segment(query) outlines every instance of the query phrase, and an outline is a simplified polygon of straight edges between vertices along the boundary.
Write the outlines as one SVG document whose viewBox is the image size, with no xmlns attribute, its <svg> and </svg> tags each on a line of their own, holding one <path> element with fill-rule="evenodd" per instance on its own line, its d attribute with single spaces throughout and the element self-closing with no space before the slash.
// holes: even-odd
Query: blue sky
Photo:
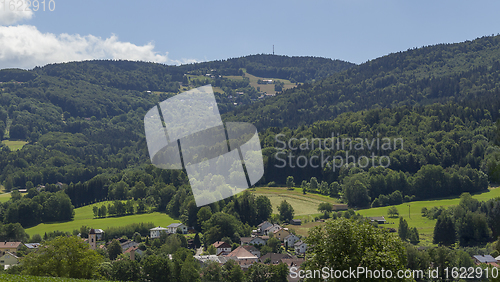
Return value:
<svg viewBox="0 0 500 282">
<path fill-rule="evenodd" d="M 271 53 L 274 43 L 276 54 L 294 56 L 319 56 L 361 63 L 390 53 L 433 44 L 459 42 L 500 32 L 500 21 L 497 14 L 500 9 L 500 2 L 490 1 L 278 1 L 122 1 L 113 0 L 101 1 L 90 0 L 84 1 L 52 0 L 55 5 L 55 11 L 48 11 L 48 0 L 46 0 L 46 11 L 10 12 L 7 3 L 4 10 L 0 1 L 0 68 L 15 67 L 26 68 L 59 62 L 92 59 L 124 59 L 150 61 L 172 64 L 224 59 L 262 53 Z"/>
</svg>

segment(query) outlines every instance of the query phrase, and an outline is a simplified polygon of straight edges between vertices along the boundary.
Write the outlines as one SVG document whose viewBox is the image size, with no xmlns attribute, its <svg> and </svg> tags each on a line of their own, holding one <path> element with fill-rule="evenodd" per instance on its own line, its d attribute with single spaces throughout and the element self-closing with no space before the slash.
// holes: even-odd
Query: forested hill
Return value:
<svg viewBox="0 0 500 282">
<path fill-rule="evenodd" d="M 492 36 L 454 44 L 443 44 L 404 51 L 388 55 L 335 74 L 323 80 L 288 90 L 283 93 L 256 105 L 250 105 L 226 114 L 225 119 L 252 122 L 260 129 L 275 126 L 297 127 L 302 124 L 310 124 L 319 120 L 329 120 L 344 112 L 403 105 L 422 105 L 453 100 L 458 102 L 474 100 L 485 95 L 495 95 L 499 93 L 500 73 L 500 36 Z"/>
<path fill-rule="evenodd" d="M 161 64 L 141 62 L 101 60 L 55 64 L 35 68 L 29 78 L 33 79 L 37 75 L 44 75 L 73 80 L 82 80 L 94 84 L 126 90 L 178 92 L 180 83 L 187 83 L 184 79 L 184 74 L 188 73 L 198 75 L 212 74 L 223 75 L 242 75 L 242 69 L 255 76 L 264 77 L 287 79 L 293 82 L 309 82 L 323 78 L 354 66 L 354 64 L 342 61 L 316 57 L 293 57 L 262 54 L 224 60 L 199 63 L 177 66 L 170 66 Z M 26 73 L 19 79 L 10 72 L 1 72 L 0 81 L 9 81 L 13 78 L 18 81 L 26 81 Z M 16 72 L 20 77 L 22 72 Z"/>
</svg>

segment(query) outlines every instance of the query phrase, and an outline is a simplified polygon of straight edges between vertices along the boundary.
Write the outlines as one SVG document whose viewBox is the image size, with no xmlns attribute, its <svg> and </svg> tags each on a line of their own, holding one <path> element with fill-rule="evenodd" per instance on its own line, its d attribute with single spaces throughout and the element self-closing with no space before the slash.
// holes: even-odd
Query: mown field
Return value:
<svg viewBox="0 0 500 282">
<path fill-rule="evenodd" d="M 121 216 L 122 217 L 94 218 L 92 209 L 94 205 L 100 206 L 103 204 L 107 204 L 112 202 L 102 202 L 82 207 L 75 209 L 75 215 L 74 220 L 66 222 L 43 223 L 25 230 L 31 236 L 35 234 L 39 234 L 43 236 L 44 232 L 49 232 L 57 230 L 67 232 L 71 232 L 74 230 L 79 228 L 84 225 L 93 228 L 105 229 L 111 227 L 116 227 L 123 226 L 134 223 L 151 222 L 157 226 L 161 226 L 165 227 L 171 224 L 179 221 L 174 219 L 163 213 L 156 212 Z"/>
<path fill-rule="evenodd" d="M 45 277 L 22 275 L 0 274 L 0 281 L 13 282 L 89 282 L 96 281 L 107 282 L 104 280 L 93 280 L 79 279 L 65 278 Z"/>
<path fill-rule="evenodd" d="M 283 90 L 295 87 L 296 85 L 288 80 L 285 79 L 269 78 L 258 77 L 250 74 L 245 71 L 245 77 L 249 78 L 250 80 L 250 85 L 256 89 L 260 86 L 260 91 L 265 92 L 269 94 L 275 94 L 276 92 L 274 89 L 274 84 L 259 84 L 257 83 L 259 79 L 264 80 L 268 80 L 270 79 L 274 81 L 278 80 L 284 83 L 284 85 Z M 225 78 L 234 79 L 243 79 L 243 77 L 241 76 L 225 76 Z"/>
<path fill-rule="evenodd" d="M 9 147 L 11 151 L 16 151 L 21 149 L 27 142 L 23 141 L 17 141 L 3 140 L 2 143 Z"/>
<path fill-rule="evenodd" d="M 11 197 L 11 193 L 3 193 L 5 194 L 0 194 L 0 203 L 3 203 L 8 201 Z M 22 197 L 23 196 L 28 193 L 21 193 Z"/>
<path fill-rule="evenodd" d="M 275 188 L 260 187 L 251 192 L 257 195 L 264 195 L 270 198 L 273 209 L 273 213 L 278 213 L 277 209 L 281 201 L 285 200 L 292 205 L 295 211 L 295 218 L 301 218 L 304 223 L 300 226 L 295 226 L 289 225 L 288 227 L 293 229 L 300 235 L 306 236 L 310 228 L 323 224 L 320 222 L 313 222 L 314 217 L 321 214 L 317 210 L 318 205 L 322 202 L 328 202 L 334 204 L 338 204 L 337 200 L 326 196 L 308 193 L 304 196 L 299 188 L 292 191 L 280 187 Z M 421 211 L 423 207 L 429 208 L 436 207 L 448 207 L 458 205 L 460 199 L 458 197 L 410 202 L 394 206 L 398 209 L 400 215 L 407 221 L 410 227 L 417 227 L 420 235 L 421 245 L 431 245 L 434 226 L 436 221 L 422 216 Z M 388 222 L 384 227 L 397 229 L 399 224 L 399 218 L 389 218 L 387 214 L 388 207 L 373 208 L 360 210 L 356 211 L 365 217 L 380 216 L 384 216 Z M 473 195 L 474 198 L 480 201 L 486 201 L 493 198 L 500 197 L 500 188 L 491 188 L 486 192 Z"/>
<path fill-rule="evenodd" d="M 293 190 L 288 190 L 287 188 L 279 187 L 258 187 L 250 191 L 256 195 L 256 196 L 263 195 L 269 198 L 273 207 L 273 213 L 278 213 L 278 207 L 284 199 L 293 206 L 296 216 L 302 216 L 319 214 L 317 209 L 319 204 L 323 202 L 327 202 L 333 204 L 339 204 L 338 200 L 323 195 L 308 193 L 304 195 L 302 192 L 302 189 L 296 188 Z"/>
<path fill-rule="evenodd" d="M 417 227 L 420 235 L 421 245 L 428 245 L 432 244 L 432 240 L 433 232 L 436 220 L 431 220 L 422 216 L 421 211 L 424 206 L 429 209 L 433 207 L 448 207 L 458 205 L 460 200 L 458 196 L 453 198 L 439 199 L 423 201 L 418 201 L 400 204 L 395 206 L 398 210 L 400 215 L 407 221 L 410 227 Z M 384 216 L 389 223 L 384 226 L 397 229 L 399 225 L 399 218 L 388 218 L 387 213 L 388 207 L 381 207 L 379 208 L 373 208 L 357 211 L 362 215 L 367 217 L 376 216 Z M 500 197 L 500 188 L 490 188 L 488 192 L 473 195 L 474 198 L 480 201 L 486 201 L 493 198 Z"/>
</svg>

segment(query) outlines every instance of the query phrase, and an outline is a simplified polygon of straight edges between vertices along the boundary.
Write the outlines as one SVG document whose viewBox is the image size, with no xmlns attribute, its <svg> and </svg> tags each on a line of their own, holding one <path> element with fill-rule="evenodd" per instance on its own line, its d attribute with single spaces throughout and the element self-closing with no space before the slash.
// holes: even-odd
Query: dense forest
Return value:
<svg viewBox="0 0 500 282">
<path fill-rule="evenodd" d="M 4 144 L 0 149 L 0 181 L 8 191 L 18 188 L 30 189 L 29 196 L 7 202 L 0 211 L 5 224 L 20 222 L 24 226 L 65 218 L 49 215 L 53 200 L 70 209 L 98 201 L 134 199 L 193 225 L 192 214 L 197 213 L 185 172 L 159 170 L 150 165 L 142 122 L 146 111 L 161 101 L 178 93 L 187 85 L 195 87 L 208 83 L 227 92 L 247 89 L 249 94 L 258 92 L 245 79 L 235 80 L 224 76 L 240 75 L 244 70 L 252 75 L 275 77 L 304 83 L 271 98 L 234 108 L 225 105 L 234 104 L 222 93 L 215 93 L 225 121 L 248 121 L 257 124 L 264 157 L 265 175 L 257 185 L 284 185 L 289 175 L 308 192 L 319 193 L 342 199 L 352 207 L 384 206 L 388 204 L 481 191 L 487 188 L 489 181 L 498 182 L 500 176 L 497 121 L 500 107 L 499 89 L 500 67 L 498 52 L 500 37 L 493 36 L 462 43 L 431 46 L 388 55 L 358 66 L 340 61 L 320 58 L 256 55 L 220 61 L 178 66 L 126 61 L 91 61 L 49 65 L 28 71 L 7 69 L 0 72 L 0 135 L 11 140 L 23 140 L 28 142 L 20 151 L 12 151 Z M 363 140 L 388 139 L 401 141 L 401 145 L 388 148 L 328 149 L 304 145 L 304 140 L 325 139 L 333 137 L 353 139 L 355 148 Z M 374 154 L 373 161 L 362 167 L 358 165 L 343 166 L 338 163 L 346 153 L 356 159 Z M 297 161 L 300 157 L 311 160 L 310 165 L 300 168 L 289 163 L 289 157 Z M 252 226 L 263 217 L 253 215 L 241 221 Z M 225 202 L 219 207 L 210 207 L 214 213 L 221 211 L 231 202 Z M 329 159 L 325 162 L 312 158 L 322 154 Z"/>
</svg>

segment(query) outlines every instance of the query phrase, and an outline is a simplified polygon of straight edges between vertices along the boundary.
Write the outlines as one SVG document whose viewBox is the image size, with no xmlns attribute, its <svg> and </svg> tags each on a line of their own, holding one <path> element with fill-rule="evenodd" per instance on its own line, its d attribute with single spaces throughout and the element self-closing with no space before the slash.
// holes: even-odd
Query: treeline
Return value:
<svg viewBox="0 0 500 282">
<path fill-rule="evenodd" d="M 37 188 L 31 188 L 28 194 L 23 197 L 21 195 L 17 190 L 13 192 L 10 200 L 1 204 L 0 216 L 5 224 L 12 223 L 19 223 L 25 228 L 37 225 L 42 222 L 67 221 L 72 220 L 74 216 L 74 208 L 68 195 L 62 191 L 54 192 L 54 193 L 46 191 L 38 192 Z"/>
<path fill-rule="evenodd" d="M 437 219 L 433 236 L 433 243 L 448 246 L 457 243 L 461 246 L 466 247 L 482 245 L 500 238 L 500 198 L 493 199 L 483 202 L 473 199 L 469 193 L 463 193 L 461 197 L 459 205 L 448 208 L 433 208 L 429 210 L 425 208 L 422 209 L 422 215 L 432 219 Z"/>
<path fill-rule="evenodd" d="M 466 105 L 473 100 L 492 113 L 493 118 L 497 118 L 499 102 L 497 97 L 500 90 L 498 82 L 500 77 L 498 50 L 500 46 L 500 36 L 494 36 L 456 44 L 444 44 L 414 49 L 385 56 L 345 70 L 315 83 L 305 84 L 286 91 L 282 94 L 257 104 L 243 107 L 225 115 L 226 119 L 233 121 L 245 121 L 253 123 L 260 130 L 271 127 L 286 127 L 296 128 L 301 125 L 308 125 L 320 120 L 329 120 L 347 112 L 407 105 L 411 106 L 450 101 L 462 102 Z"/>
<path fill-rule="evenodd" d="M 303 181 L 310 182 L 313 191 L 334 197 L 349 195 L 347 200 L 354 206 L 369 206 L 375 200 L 375 206 L 391 204 L 385 199 L 396 191 L 400 192 L 403 199 L 412 200 L 458 195 L 464 192 L 478 192 L 487 188 L 489 180 L 494 182 L 500 180 L 498 176 L 500 153 L 495 141 L 499 132 L 491 113 L 487 109 L 465 107 L 452 103 L 444 105 L 436 104 L 423 107 L 399 107 L 388 109 L 377 109 L 343 114 L 331 121 L 316 122 L 310 126 L 301 126 L 297 129 L 283 128 L 270 128 L 260 134 L 264 158 L 264 177 L 260 183 L 264 184 L 274 182 L 280 185 L 285 185 L 286 176 L 292 176 L 299 186 Z M 312 184 L 312 178 L 316 178 L 316 183 Z"/>
</svg>

